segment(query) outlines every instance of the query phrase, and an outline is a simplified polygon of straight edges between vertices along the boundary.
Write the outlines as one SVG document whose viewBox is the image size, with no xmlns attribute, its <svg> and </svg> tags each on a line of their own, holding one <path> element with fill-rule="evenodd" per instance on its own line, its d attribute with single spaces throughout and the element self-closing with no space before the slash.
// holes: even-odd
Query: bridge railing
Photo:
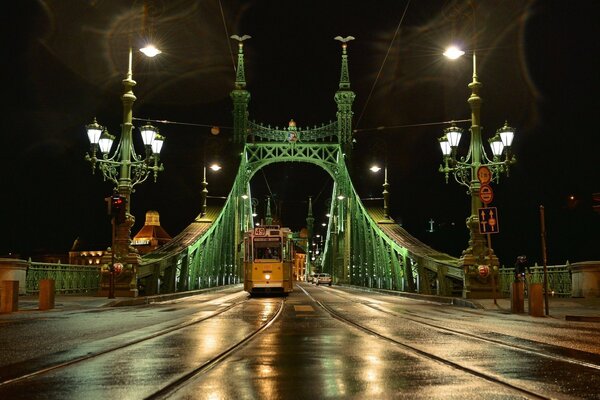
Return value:
<svg viewBox="0 0 600 400">
<path fill-rule="evenodd" d="M 248 121 L 249 135 L 248 143 L 261 142 L 312 142 L 338 142 L 338 137 L 337 121 L 332 122 L 311 128 L 304 128 L 300 127 L 291 129 L 284 127 L 283 128 L 267 126 L 252 121 Z"/>
<path fill-rule="evenodd" d="M 99 290 L 100 282 L 101 267 L 96 265 L 90 266 L 80 265 L 34 262 L 29 261 L 26 277 L 26 290 L 27 294 L 37 294 L 39 291 L 39 281 L 45 279 L 53 279 L 55 282 L 55 292 L 63 294 L 88 293 L 93 293 Z"/>
<path fill-rule="evenodd" d="M 563 265 L 559 265 L 547 266 L 548 280 L 548 288 L 549 294 L 559 297 L 570 297 L 572 293 L 572 284 L 570 263 Z M 514 268 L 507 268 L 503 267 L 499 271 L 500 282 L 499 282 L 501 294 L 505 297 L 510 296 L 510 291 L 511 283 L 514 282 Z M 543 283 L 543 266 L 536 265 L 530 268 L 530 272 L 527 276 L 527 284 L 534 283 Z"/>
</svg>

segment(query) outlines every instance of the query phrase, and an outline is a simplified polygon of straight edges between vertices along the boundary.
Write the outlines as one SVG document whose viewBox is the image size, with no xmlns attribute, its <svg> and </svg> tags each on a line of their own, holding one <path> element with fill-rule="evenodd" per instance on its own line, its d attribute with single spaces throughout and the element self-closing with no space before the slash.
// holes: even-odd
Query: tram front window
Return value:
<svg viewBox="0 0 600 400">
<path fill-rule="evenodd" d="M 264 242 L 256 241 L 254 244 L 254 260 L 274 260 L 281 261 L 281 254 L 280 247 L 281 247 L 279 242 Z"/>
</svg>

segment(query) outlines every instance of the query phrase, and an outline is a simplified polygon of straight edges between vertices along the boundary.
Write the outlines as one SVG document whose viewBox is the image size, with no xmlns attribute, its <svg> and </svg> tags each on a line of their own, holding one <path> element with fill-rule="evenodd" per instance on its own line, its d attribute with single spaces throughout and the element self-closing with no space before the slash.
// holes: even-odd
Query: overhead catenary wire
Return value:
<svg viewBox="0 0 600 400">
<path fill-rule="evenodd" d="M 234 75 L 237 71 L 236 70 L 236 65 L 231 44 L 230 36 L 228 32 L 227 26 L 221 2 L 221 0 L 218 1 L 221 15 L 224 28 L 226 37 L 226 41 L 227 41 L 230 54 L 232 62 L 234 73 Z"/>
<path fill-rule="evenodd" d="M 470 122 L 472 119 L 460 119 L 458 120 L 429 122 L 414 124 L 410 124 L 386 126 L 371 127 L 371 128 L 354 129 L 352 133 L 358 133 L 370 131 L 379 131 L 396 129 L 440 125 L 448 125 L 454 123 Z M 216 126 L 222 129 L 233 129 L 233 127 L 216 124 L 210 124 L 194 123 L 164 120 L 150 119 L 146 118 L 132 117 L 133 120 L 141 121 L 160 124 L 166 124 L 190 126 L 203 127 L 211 128 Z"/>
<path fill-rule="evenodd" d="M 472 119 L 461 119 L 459 120 L 444 121 L 413 124 L 398 125 L 388 126 L 380 126 L 372 128 L 354 129 L 352 133 L 357 133 L 369 131 L 379 131 L 395 129 L 399 129 L 417 127 L 431 126 L 440 125 L 449 125 L 455 123 L 470 122 Z"/>
<path fill-rule="evenodd" d="M 388 48 L 385 56 L 380 67 L 364 105 L 362 110 L 356 123 L 357 128 L 358 127 L 366 110 L 382 71 L 390 52 L 396 37 L 403 22 L 407 12 L 409 6 L 411 1 L 408 0 L 393 37 Z"/>
</svg>

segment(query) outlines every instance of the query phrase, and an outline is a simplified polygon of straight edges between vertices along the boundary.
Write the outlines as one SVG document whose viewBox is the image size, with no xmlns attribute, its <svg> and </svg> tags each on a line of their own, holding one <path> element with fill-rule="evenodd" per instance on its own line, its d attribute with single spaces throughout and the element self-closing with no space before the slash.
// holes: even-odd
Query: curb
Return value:
<svg viewBox="0 0 600 400">
<path fill-rule="evenodd" d="M 232 288 L 241 285 L 239 284 L 232 285 L 226 285 L 190 291 L 148 296 L 114 301 L 110 303 L 103 305 L 103 307 L 120 307 L 144 305 L 159 302 L 177 299 L 196 295 L 209 293 L 228 288 Z"/>
</svg>

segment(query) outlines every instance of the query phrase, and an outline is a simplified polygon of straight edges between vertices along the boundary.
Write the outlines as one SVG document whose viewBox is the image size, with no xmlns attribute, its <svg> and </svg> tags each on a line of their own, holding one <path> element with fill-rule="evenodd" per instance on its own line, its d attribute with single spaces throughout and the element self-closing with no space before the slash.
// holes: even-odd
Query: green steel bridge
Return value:
<svg viewBox="0 0 600 400">
<path fill-rule="evenodd" d="M 144 256 L 136 276 L 146 282 L 146 294 L 158 293 L 160 280 L 160 292 L 182 291 L 242 282 L 243 233 L 254 226 L 250 180 L 262 168 L 273 163 L 300 162 L 314 164 L 328 173 L 333 181 L 330 209 L 330 217 L 323 254 L 322 271 L 331 273 L 336 283 L 439 295 L 461 295 L 465 287 L 464 271 L 458 265 L 458 259 L 433 249 L 412 236 L 390 218 L 385 208 L 367 208 L 356 193 L 346 166 L 352 150 L 352 105 L 356 94 L 350 89 L 348 63 L 347 40 L 339 38 L 342 43 L 341 68 L 339 87 L 334 96 L 337 106 L 336 118 L 334 122 L 311 128 L 298 128 L 292 120 L 287 128 L 274 128 L 250 120 L 248 109 L 250 94 L 246 89 L 244 66 L 243 42 L 239 40 L 235 88 L 231 93 L 234 121 L 234 141 L 241 157 L 232 189 L 222 207 L 204 207 L 196 219 L 169 243 Z M 307 216 L 308 244 L 312 242 L 313 227 L 312 206 L 309 201 Z"/>
</svg>

